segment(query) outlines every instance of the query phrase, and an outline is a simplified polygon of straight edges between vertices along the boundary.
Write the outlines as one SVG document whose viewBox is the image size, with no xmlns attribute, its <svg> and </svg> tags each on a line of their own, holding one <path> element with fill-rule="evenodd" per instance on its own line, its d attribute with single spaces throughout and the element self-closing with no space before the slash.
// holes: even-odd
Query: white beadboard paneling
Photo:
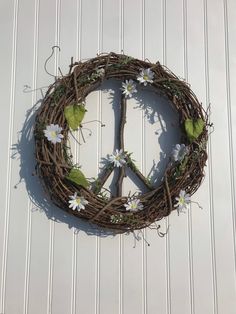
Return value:
<svg viewBox="0 0 236 314">
<path fill-rule="evenodd" d="M 79 32 L 81 31 L 80 26 L 78 22 L 80 12 L 79 11 L 79 1 L 74 0 L 70 2 L 70 6 L 66 0 L 61 0 L 60 5 L 60 41 L 59 46 L 63 47 L 59 54 L 59 58 L 60 64 L 59 64 L 63 74 L 67 74 L 69 70 L 69 65 L 72 56 L 75 62 L 78 57 L 79 45 Z M 68 43 L 68 35 L 70 39 Z"/>
<path fill-rule="evenodd" d="M 102 20 L 102 35 L 103 39 L 102 44 L 102 51 L 105 52 L 116 51 L 116 53 L 119 49 L 120 37 L 119 31 L 120 33 L 120 18 L 119 14 L 120 6 L 120 1 L 116 1 L 105 0 L 101 1 L 102 5 L 102 13 L 103 11 Z"/>
<path fill-rule="evenodd" d="M 123 36 L 124 46 L 122 47 L 125 53 L 132 56 L 141 58 L 141 52 L 142 54 L 141 48 L 142 40 L 141 42 L 142 26 L 141 21 L 142 17 L 142 13 L 141 11 L 142 5 L 142 1 L 131 0 L 127 1 L 128 0 L 123 0 L 122 2 L 121 0 L 123 12 L 123 26 L 122 28 L 123 32 Z M 129 23 L 132 19 L 133 23 Z"/>
<path fill-rule="evenodd" d="M 151 62 L 155 62 L 159 61 L 162 62 L 163 36 L 163 5 L 162 1 L 156 1 L 152 0 L 150 1 L 144 1 L 144 53 L 144 57 L 148 58 Z M 154 35 L 155 33 L 154 40 L 152 34 L 154 31 Z"/>
<path fill-rule="evenodd" d="M 82 22 L 81 20 L 82 25 L 81 36 L 81 58 L 90 58 L 95 56 L 99 49 L 99 35 L 100 37 L 99 28 L 99 1 L 95 1 L 89 0 L 87 1 L 81 0 L 81 8 L 82 12 L 81 16 Z"/>
<path fill-rule="evenodd" d="M 236 193 L 230 189 L 231 183 L 231 179 L 230 166 L 229 137 L 228 132 L 229 128 L 228 121 L 226 83 L 225 34 L 224 21 L 224 13 L 222 1 L 216 1 L 214 4 L 210 2 L 208 6 L 209 13 L 214 7 L 214 15 L 208 15 L 209 38 L 209 53 L 211 57 L 209 60 L 209 73 L 210 97 L 212 103 L 214 107 L 219 108 L 223 102 L 225 106 L 219 110 L 212 110 L 212 118 L 215 124 L 215 131 L 212 135 L 212 167 L 213 171 L 212 176 L 213 181 L 212 186 L 214 210 L 215 244 L 216 267 L 217 301 L 218 311 L 222 312 L 227 305 L 233 309 L 228 311 L 233 313 L 235 306 L 235 298 L 232 297 L 235 295 L 235 276 L 234 272 L 235 258 L 233 250 L 232 209 L 232 193 Z M 224 191 L 224 198 L 222 198 L 222 177 L 224 177 L 224 186 L 230 187 Z M 217 36 L 213 36 L 213 31 L 215 34 L 215 26 L 217 21 Z M 214 54 L 216 49 L 218 50 L 218 55 Z M 224 234 L 224 239 L 219 235 L 222 233 Z M 222 146 L 224 150 L 224 154 L 222 154 Z M 225 243 L 229 244 L 226 247 Z"/>
<path fill-rule="evenodd" d="M 27 188 L 32 196 L 35 200 L 37 204 L 32 204 L 31 241 L 30 264 L 29 287 L 29 298 L 28 313 L 41 312 L 48 313 L 52 307 L 52 291 L 54 240 L 54 222 L 47 217 L 51 217 L 53 212 L 53 206 L 49 206 L 45 200 L 45 193 L 42 188 L 40 182 L 35 178 L 31 180 L 28 179 L 29 173 L 26 178 Z M 34 16 L 35 48 L 35 53 L 37 58 L 35 68 L 35 81 L 32 86 L 32 89 L 38 89 L 35 93 L 35 101 L 32 106 L 42 99 L 42 94 L 46 91 L 45 87 L 53 82 L 53 78 L 48 75 L 44 70 L 44 62 L 51 53 L 51 47 L 55 44 L 56 2 L 50 2 L 50 4 L 45 1 L 35 1 L 35 11 L 31 14 Z M 33 140 L 27 143 L 28 138 L 27 134 L 24 134 L 23 141 L 24 147 L 31 146 L 31 155 L 26 153 L 26 147 L 22 154 L 25 168 L 29 161 L 33 156 Z M 47 67 L 49 72 L 54 74 L 54 59 L 52 58 Z M 24 83 L 31 85 L 28 80 L 33 76 L 31 75 Z M 30 119 L 29 126 L 33 126 L 34 120 Z M 35 169 L 32 167 L 32 171 Z"/>
<path fill-rule="evenodd" d="M 0 82 L 2 98 L 2 106 L 5 105 L 4 118 L 0 126 L 1 134 L 6 135 L 0 137 L 1 150 L 0 159 L 0 173 L 1 177 L 0 188 L 1 198 L 0 205 L 1 209 L 0 214 L 0 243 L 1 247 L 0 251 L 1 281 L 0 300 L 1 312 L 4 312 L 5 300 L 5 287 L 6 273 L 7 259 L 8 237 L 9 215 L 10 190 L 11 180 L 10 176 L 11 170 L 11 165 L 10 150 L 12 138 L 12 133 L 13 103 L 14 77 L 14 66 L 13 58 L 14 60 L 15 38 L 16 34 L 15 33 L 16 21 L 13 14 L 16 13 L 16 7 L 14 10 L 14 1 L 1 2 L 0 7 L 0 17 L 2 22 L 2 26 L 0 29 L 0 33 L 2 44 L 5 48 L 2 52 L 0 63 L 1 69 L 6 68 L 4 77 L 0 77 Z"/>
<path fill-rule="evenodd" d="M 72 237 L 73 229 L 69 229 L 67 224 L 63 223 L 58 223 L 55 225 L 54 244 L 54 254 L 53 259 L 54 263 L 53 272 L 53 279 L 52 288 L 53 294 L 52 313 L 70 313 L 71 309 L 71 289 L 72 267 L 72 262 L 71 264 L 72 256 Z M 65 248 L 62 250 L 61 248 Z"/>
<path fill-rule="evenodd" d="M 236 71 L 235 62 L 236 62 L 235 55 L 235 50 L 236 48 L 233 44 L 233 37 L 236 32 L 236 26 L 233 20 L 235 17 L 235 2 L 232 1 L 224 2 L 225 14 L 225 23 L 226 39 L 225 43 L 227 48 L 226 51 L 226 65 L 227 73 L 226 71 L 227 93 L 228 115 L 230 144 L 231 164 L 231 178 L 232 200 L 232 213 L 234 244 L 234 254 L 236 257 L 236 241 L 235 237 L 236 237 L 235 231 L 236 227 L 236 196 L 234 192 L 235 190 L 235 180 L 236 174 L 235 157 L 236 149 L 235 145 L 236 137 L 236 116 L 235 89 L 233 88 L 235 81 L 235 69 Z M 236 271 L 236 261 L 235 263 L 235 273 Z"/>
<path fill-rule="evenodd" d="M 193 286 L 192 291 L 192 309 L 193 313 L 213 313 L 213 302 L 202 302 L 204 296 L 208 295 L 210 300 L 214 299 L 213 282 L 212 262 L 211 243 L 211 237 L 210 228 L 211 220 L 209 212 L 209 180 L 208 171 L 206 171 L 206 177 L 203 182 L 202 187 L 194 196 L 194 200 L 203 206 L 203 210 L 200 210 L 196 204 L 192 205 L 191 215 L 189 218 L 189 222 L 192 226 L 192 247 L 190 252 L 190 257 L 192 260 L 192 282 Z M 187 53 L 187 78 L 192 88 L 205 108 L 207 108 L 209 104 L 209 100 L 207 96 L 206 84 L 207 76 L 207 65 L 206 61 L 207 53 L 207 38 L 203 36 L 197 36 L 198 33 L 204 34 L 204 27 L 206 27 L 206 23 L 204 23 L 204 4 L 203 2 L 196 7 L 191 1 L 190 3 L 187 3 L 186 17 L 187 21 L 187 43 L 186 47 Z M 204 278 L 208 278 L 203 285 L 202 277 L 197 274 L 201 273 Z M 195 62 L 198 58 L 198 70 L 197 72 Z M 191 39 L 195 37 L 195 41 Z"/>
<path fill-rule="evenodd" d="M 178 216 L 176 210 L 168 219 L 168 223 L 170 224 L 170 228 L 168 236 L 167 249 L 169 252 L 168 258 L 169 258 L 170 293 L 169 305 L 171 313 L 178 313 L 182 311 L 186 313 L 191 313 L 189 274 L 188 242 L 187 215 L 182 214 Z M 166 1 L 166 49 L 165 54 L 166 58 L 165 63 L 170 68 L 179 76 L 183 77 L 184 73 L 184 47 L 183 24 L 183 9 L 177 0 Z M 172 23 L 173 19 L 176 19 L 176 24 Z"/>
<path fill-rule="evenodd" d="M 1 199 L 0 208 L 0 277 L 1 283 L 0 312 L 11 314 L 20 313 L 39 314 L 43 313 L 134 314 L 203 314 L 234 314 L 236 306 L 236 251 L 235 166 L 236 108 L 235 104 L 236 50 L 235 40 L 236 30 L 236 5 L 234 0 L 137 0 L 67 0 L 4 1 L 0 3 L 0 26 L 1 50 L 0 67 L 4 73 L 0 80 L 4 118 L 1 123 L 0 186 Z M 74 60 L 92 57 L 101 52 L 115 51 L 166 64 L 174 72 L 188 81 L 205 108 L 211 103 L 211 117 L 215 130 L 210 137 L 208 166 L 204 183 L 192 199 L 201 204 L 202 210 L 194 202 L 189 212 L 179 216 L 175 213 L 160 222 L 162 232 L 170 225 L 167 237 L 159 238 L 155 230 L 144 230 L 134 249 L 134 235 L 102 236 L 84 222 L 68 216 L 45 200 L 45 196 L 37 177 L 31 175 L 34 170 L 34 148 L 30 133 L 33 123 L 33 111 L 29 111 L 42 97 L 40 87 L 49 85 L 55 79 L 44 72 L 44 62 L 50 54 L 52 45 L 60 45 L 61 51 L 57 50 L 47 66 L 49 73 L 56 73 L 58 64 L 65 75 L 72 56 Z M 140 98 L 128 100 L 128 114 L 125 129 L 125 146 L 132 154 L 142 172 L 148 175 L 154 159 L 158 161 L 160 150 L 170 151 L 172 145 L 178 141 L 178 133 L 171 125 L 176 125 L 175 114 L 165 110 L 168 102 L 154 98 L 146 90 L 142 94 L 146 108 L 157 104 L 158 119 L 152 122 L 139 107 Z M 102 128 L 98 122 L 84 125 L 92 131 L 92 136 L 84 129 L 86 143 L 82 143 L 81 135 L 76 135 L 81 145 L 72 141 L 73 155 L 88 177 L 96 177 L 99 170 L 101 157 L 105 157 L 114 149 L 115 128 L 114 123 L 120 96 L 120 83 L 108 81 L 87 97 L 86 103 L 88 110 L 85 120 L 101 120 L 106 126 Z M 124 193 L 138 188 L 128 176 L 124 183 Z M 24 93 L 22 87 L 26 84 L 37 91 Z M 160 131 L 160 118 L 169 133 Z M 107 181 L 107 187 L 111 183 L 112 177 Z M 18 134 L 22 130 L 19 144 Z"/>
<path fill-rule="evenodd" d="M 89 236 L 81 231 L 78 235 L 77 246 L 77 278 L 76 301 L 76 313 L 82 313 L 86 311 L 88 313 L 96 313 L 95 306 L 95 297 L 96 289 L 95 282 L 96 268 L 95 270 L 96 265 L 95 260 L 96 262 L 96 240 L 94 236 Z"/>
<path fill-rule="evenodd" d="M 14 28 L 12 58 L 12 91 L 10 105 L 12 108 L 12 123 L 9 135 L 11 141 L 7 151 L 10 159 L 12 154 L 16 153 L 9 170 L 8 188 L 10 188 L 9 195 L 10 197 L 7 210 L 9 210 L 9 235 L 7 244 L 6 259 L 7 263 L 5 271 L 5 293 L 3 294 L 2 307 L 2 312 L 17 312 L 18 308 L 24 308 L 27 297 L 27 286 L 26 266 L 26 262 L 28 259 L 28 242 L 30 230 L 29 224 L 30 214 L 29 200 L 24 184 L 17 184 L 20 179 L 19 167 L 21 162 L 16 150 L 21 148 L 18 146 L 19 132 L 21 130 L 26 112 L 31 107 L 31 95 L 23 94 L 23 83 L 27 78 L 29 74 L 32 78 L 32 66 L 25 69 L 24 64 L 29 61 L 32 65 L 33 47 L 26 47 L 26 33 L 29 39 L 33 39 L 34 34 L 32 28 L 28 27 L 28 33 L 24 27 L 28 25 L 25 22 L 25 16 L 33 11 L 34 6 L 26 6 L 24 0 L 20 6 L 19 2 L 15 1 L 14 6 Z M 33 23 L 33 18 L 27 21 L 29 26 Z"/>
</svg>

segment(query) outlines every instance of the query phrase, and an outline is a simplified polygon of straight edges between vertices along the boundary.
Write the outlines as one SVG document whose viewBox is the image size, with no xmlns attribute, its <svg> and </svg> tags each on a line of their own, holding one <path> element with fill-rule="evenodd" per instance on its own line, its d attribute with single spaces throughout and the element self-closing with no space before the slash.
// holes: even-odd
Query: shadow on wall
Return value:
<svg viewBox="0 0 236 314">
<path fill-rule="evenodd" d="M 42 101 L 38 101 L 33 108 L 27 111 L 26 118 L 22 130 L 20 131 L 18 143 L 12 145 L 12 149 L 13 151 L 12 158 L 15 159 L 19 153 L 20 157 L 20 163 L 19 182 L 15 184 L 15 189 L 20 183 L 24 182 L 30 199 L 32 203 L 32 212 L 38 211 L 43 212 L 47 215 L 48 218 L 58 223 L 66 223 L 69 228 L 75 228 L 75 232 L 83 231 L 90 235 L 95 235 L 104 236 L 113 235 L 113 232 L 105 231 L 95 225 L 82 220 L 68 214 L 64 211 L 53 204 L 44 190 L 39 178 L 35 173 L 35 167 L 36 163 L 35 158 L 35 149 L 33 133 L 36 111 Z"/>
<path fill-rule="evenodd" d="M 39 210 L 45 212 L 48 218 L 60 223 L 66 223 L 69 228 L 75 228 L 76 233 L 82 231 L 90 235 L 97 235 L 103 237 L 115 235 L 113 231 L 108 231 L 88 222 L 68 214 L 54 205 L 44 191 L 39 179 L 35 174 L 35 167 L 36 163 L 34 153 L 35 146 L 34 145 L 33 131 L 36 112 L 42 101 L 40 100 L 27 112 L 25 121 L 22 129 L 19 133 L 19 139 L 17 143 L 12 146 L 13 153 L 11 158 L 15 159 L 19 153 L 20 159 L 20 164 L 19 181 L 15 186 L 15 188 L 24 181 L 30 199 L 33 205 L 32 212 Z M 149 178 L 156 187 L 160 183 L 173 145 L 179 142 L 180 134 L 179 129 L 175 128 L 178 123 L 178 117 L 176 113 L 172 108 L 168 100 L 158 95 L 154 95 L 151 88 L 145 88 L 140 94 L 140 89 L 134 98 L 138 105 L 133 108 L 136 110 L 144 110 L 144 118 L 151 124 L 159 123 L 160 128 L 155 131 L 156 139 L 156 145 L 159 145 L 161 150 L 159 162 L 154 165 L 150 171 Z M 112 99 L 112 103 L 116 120 L 119 121 L 119 114 L 117 111 L 117 106 L 113 106 L 118 100 L 111 91 L 117 82 L 107 81 L 102 84 L 101 89 L 103 93 L 109 93 L 108 97 Z M 116 121 L 115 129 L 119 127 Z M 114 142 L 116 146 L 116 138 Z"/>
</svg>

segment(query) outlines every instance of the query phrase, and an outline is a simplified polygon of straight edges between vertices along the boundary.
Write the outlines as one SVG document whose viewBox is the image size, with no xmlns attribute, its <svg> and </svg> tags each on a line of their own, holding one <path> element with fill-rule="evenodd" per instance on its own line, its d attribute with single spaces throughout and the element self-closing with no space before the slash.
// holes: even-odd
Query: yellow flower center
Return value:
<svg viewBox="0 0 236 314">
<path fill-rule="evenodd" d="M 185 202 L 185 199 L 182 197 L 180 197 L 179 202 L 182 206 Z"/>
<path fill-rule="evenodd" d="M 148 79 L 149 79 L 147 75 L 144 75 L 143 78 L 146 82 Z"/>
<path fill-rule="evenodd" d="M 130 85 L 129 86 L 128 84 L 127 89 L 129 92 L 132 90 L 132 86 Z"/>
<path fill-rule="evenodd" d="M 81 200 L 82 199 L 78 198 L 77 197 L 76 202 L 79 206 L 81 202 Z"/>
<path fill-rule="evenodd" d="M 56 131 L 51 131 L 50 133 L 52 138 L 56 138 L 57 136 L 57 135 Z"/>
<path fill-rule="evenodd" d="M 137 205 L 134 203 L 132 203 L 131 206 L 132 209 L 136 209 Z"/>
<path fill-rule="evenodd" d="M 115 158 L 118 162 L 121 158 L 119 155 L 115 157 Z"/>
</svg>

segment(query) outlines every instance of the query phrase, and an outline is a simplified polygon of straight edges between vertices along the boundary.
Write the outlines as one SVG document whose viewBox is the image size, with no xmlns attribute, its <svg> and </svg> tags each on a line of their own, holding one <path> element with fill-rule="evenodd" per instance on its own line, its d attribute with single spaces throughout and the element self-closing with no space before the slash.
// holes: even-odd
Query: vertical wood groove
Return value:
<svg viewBox="0 0 236 314">
<path fill-rule="evenodd" d="M 49 257 L 48 276 L 48 282 L 47 301 L 47 314 L 51 314 L 52 312 L 52 301 L 53 295 L 52 297 L 53 287 L 53 272 L 54 254 L 54 239 L 55 225 L 54 221 L 50 220 L 50 228 L 49 235 L 50 233 L 49 240 Z"/>
<path fill-rule="evenodd" d="M 55 221 L 51 219 L 50 221 L 49 250 L 49 265 L 48 286 L 48 295 L 47 310 L 47 314 L 51 314 L 52 312 L 53 298 L 53 281 L 54 259 L 54 252 L 55 230 Z M 55 10 L 56 14 L 55 27 L 55 45 L 60 46 L 60 16 L 61 4 L 61 0 L 57 0 L 56 3 Z M 59 55 L 59 51 L 55 49 L 54 69 L 55 75 L 58 75 Z M 53 213 L 54 209 L 52 209 L 51 217 L 52 216 L 53 218 Z"/>
<path fill-rule="evenodd" d="M 28 201 L 27 210 L 27 224 L 26 247 L 25 267 L 24 290 L 24 296 L 23 313 L 26 314 L 28 313 L 29 293 L 29 281 L 30 268 L 30 264 L 31 244 L 31 232 L 32 228 L 31 223 L 32 216 L 31 212 L 32 208 L 32 205 L 30 201 Z"/>
<path fill-rule="evenodd" d="M 212 149 L 211 138 L 209 138 L 208 147 L 209 154 L 208 165 L 209 181 L 210 203 L 210 235 L 211 255 L 212 259 L 211 264 L 212 269 L 213 285 L 213 302 L 214 314 L 218 314 L 218 306 L 217 285 L 216 262 L 215 249 L 215 236 L 214 213 L 214 201 L 213 196 L 214 190 L 213 192 L 212 163 L 212 153 L 211 155 Z M 209 57 L 208 34 L 208 15 L 207 0 L 204 0 L 204 4 L 203 6 L 204 10 L 203 15 L 204 13 L 204 39 L 205 71 L 205 79 L 206 101 L 206 106 L 208 106 L 210 102 L 210 97 L 209 74 Z"/>
<path fill-rule="evenodd" d="M 96 236 L 96 247 L 95 270 L 95 314 L 100 314 L 100 275 L 100 240 L 99 236 Z"/>
<path fill-rule="evenodd" d="M 72 243 L 72 277 L 71 298 L 71 314 L 75 314 L 76 313 L 77 305 L 76 294 L 77 296 L 77 253 L 78 237 L 77 228 L 73 226 Z M 75 50 L 76 60 L 73 61 L 79 61 L 81 57 L 81 38 L 82 16 L 82 10 L 81 12 L 82 4 L 82 0 L 77 0 L 76 5 L 77 3 L 76 22 L 76 46 Z M 75 159 L 78 164 L 79 156 L 79 146 L 77 142 L 75 142 Z"/>
<path fill-rule="evenodd" d="M 187 222 L 188 234 L 188 246 L 189 268 L 189 278 L 190 300 L 190 304 L 191 314 L 195 314 L 195 310 L 194 289 L 194 283 L 193 262 L 193 253 L 192 232 L 192 206 L 188 212 L 188 218 Z M 184 77 L 187 82 L 188 82 L 189 78 L 188 73 L 188 40 L 187 25 L 188 27 L 187 20 L 187 1 L 183 0 L 183 21 L 184 43 Z"/>
<path fill-rule="evenodd" d="M 119 22 L 120 26 L 119 32 L 120 34 L 119 33 L 120 39 L 119 48 L 120 52 L 124 52 L 124 0 L 120 0 L 120 18 Z"/>
<path fill-rule="evenodd" d="M 143 238 L 142 243 L 142 279 L 143 283 L 142 286 L 143 308 L 143 314 L 147 314 L 147 249 L 145 240 L 147 239 L 147 229 L 144 229 L 143 233 L 144 235 L 145 241 Z M 143 110 L 140 114 L 141 118 L 141 127 L 142 131 L 141 136 L 141 164 L 142 172 L 145 176 L 146 174 L 146 145 L 145 138 L 146 134 L 145 129 L 146 128 L 145 113 Z M 141 57 L 143 61 L 145 58 L 145 0 L 141 0 Z"/>
<path fill-rule="evenodd" d="M 26 253 L 25 271 L 24 294 L 24 306 L 23 310 L 24 314 L 28 314 L 29 294 L 29 288 L 30 272 L 31 252 L 32 220 L 32 203 L 29 199 L 28 203 L 28 207 L 27 228 Z M 32 104 L 31 108 L 33 108 L 34 104 L 36 103 L 37 97 L 36 87 L 37 85 L 37 70 L 38 48 L 38 42 L 39 20 L 39 12 L 40 0 L 35 0 L 34 21 L 34 31 L 33 54 L 33 61 L 32 88 L 34 91 L 32 94 Z"/>
<path fill-rule="evenodd" d="M 78 34 L 78 43 L 79 43 L 77 55 L 78 56 L 78 60 L 82 59 L 81 58 L 81 46 L 82 30 L 82 0 L 77 0 L 79 4 L 78 7 L 79 12 L 77 22 L 78 20 L 77 24 Z"/>
<path fill-rule="evenodd" d="M 124 313 L 123 306 L 123 235 L 119 235 L 119 314 L 123 314 Z"/>
<path fill-rule="evenodd" d="M 166 264 L 166 279 L 167 283 L 166 288 L 166 310 L 167 314 L 171 314 L 171 291 L 170 272 L 170 229 L 169 231 L 166 235 L 165 242 L 166 240 L 165 250 L 166 250 L 165 254 Z M 167 56 L 166 37 L 166 0 L 162 0 L 162 8 L 163 28 L 163 45 L 162 50 L 163 54 L 162 58 L 163 60 L 163 64 L 166 65 L 167 63 Z M 166 230 L 168 229 L 169 223 L 169 219 L 170 218 L 166 217 Z"/>
<path fill-rule="evenodd" d="M 231 90 L 229 58 L 229 35 L 228 28 L 228 0 L 223 0 L 224 10 L 224 24 L 225 46 L 225 53 L 226 83 L 226 87 L 227 109 L 228 128 L 229 148 L 229 156 L 230 160 L 229 164 L 230 168 L 230 190 L 231 194 L 232 212 L 233 239 L 234 262 L 234 266 L 235 272 L 234 277 L 236 274 L 236 234 L 235 236 L 236 230 L 236 211 L 235 190 L 234 161 L 234 146 L 233 137 L 232 116 L 232 112 L 231 108 L 232 104 L 231 99 Z M 236 286 L 236 279 L 235 284 Z"/>
<path fill-rule="evenodd" d="M 14 120 L 15 93 L 15 82 L 16 72 L 17 52 L 18 22 L 19 0 L 14 0 L 13 17 L 12 42 L 11 68 L 10 94 L 10 98 L 9 105 L 10 103 L 9 114 L 9 118 L 8 141 L 8 147 L 7 151 L 8 157 L 7 162 L 7 166 L 6 197 L 5 211 L 4 224 L 3 249 L 2 264 L 1 275 L 2 273 L 1 290 L 1 312 L 5 314 L 5 306 L 6 284 L 7 261 L 8 247 L 9 230 L 10 216 L 10 207 L 11 185 L 12 163 L 10 155 L 10 150 L 11 152 L 13 134 Z"/>
<path fill-rule="evenodd" d="M 124 242 L 123 244 L 124 239 L 124 235 L 120 233 L 119 238 L 119 314 L 124 314 L 124 296 L 123 298 L 124 290 L 123 285 L 124 279 L 123 281 L 124 271 L 124 267 L 123 269 L 124 263 L 124 258 L 123 254 L 124 248 Z M 120 0 L 120 4 L 119 21 L 119 48 L 120 52 L 124 51 L 124 0 Z"/>
<path fill-rule="evenodd" d="M 71 314 L 75 314 L 76 312 L 76 292 L 77 284 L 76 286 L 77 272 L 77 239 L 76 228 L 73 228 L 72 241 L 72 278 L 71 297 Z"/>
<path fill-rule="evenodd" d="M 100 252 L 101 240 L 99 236 L 100 235 L 96 235 L 96 254 L 95 275 L 95 312 L 96 314 L 100 314 Z M 103 33 L 102 35 L 103 27 L 103 0 L 98 0 L 98 32 L 97 36 L 98 40 L 97 45 L 97 52 L 98 54 L 102 52 L 103 46 L 102 48 L 103 42 Z M 99 123 L 97 126 L 97 174 L 99 171 L 99 167 L 101 156 L 102 139 L 101 134 L 101 128 Z M 101 121 L 101 113 L 102 115 L 101 108 L 101 96 L 102 98 L 101 90 L 98 91 L 98 96 L 97 119 Z"/>
</svg>

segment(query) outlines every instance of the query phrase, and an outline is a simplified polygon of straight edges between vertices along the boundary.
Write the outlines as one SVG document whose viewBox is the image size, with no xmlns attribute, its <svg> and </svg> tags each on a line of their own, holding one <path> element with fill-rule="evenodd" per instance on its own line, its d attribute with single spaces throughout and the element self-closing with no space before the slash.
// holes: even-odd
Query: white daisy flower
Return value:
<svg viewBox="0 0 236 314">
<path fill-rule="evenodd" d="M 137 198 L 129 198 L 127 203 L 125 204 L 124 205 L 126 209 L 126 211 L 136 212 L 140 210 L 143 210 L 143 205 L 139 199 Z"/>
<path fill-rule="evenodd" d="M 71 209 L 74 210 L 80 211 L 81 209 L 85 209 L 85 205 L 89 204 L 88 203 L 88 201 L 83 197 L 78 196 L 76 192 L 73 196 L 69 196 L 71 200 L 69 200 L 69 208 L 73 208 Z"/>
<path fill-rule="evenodd" d="M 59 143 L 60 143 L 63 136 L 61 133 L 62 129 L 58 124 L 54 125 L 55 124 L 49 124 L 44 131 L 44 133 L 45 137 L 54 144 Z"/>
<path fill-rule="evenodd" d="M 140 73 L 137 78 L 137 79 L 141 84 L 143 83 L 145 87 L 148 83 L 153 83 L 154 73 L 150 68 L 147 69 L 141 69 Z"/>
<path fill-rule="evenodd" d="M 189 204 L 191 203 L 191 198 L 190 194 L 188 194 L 183 190 L 181 190 L 178 197 L 175 198 L 177 202 L 178 203 L 173 206 L 177 208 L 178 214 L 181 212 L 184 212 L 184 209 L 187 209 Z"/>
<path fill-rule="evenodd" d="M 121 87 L 122 92 L 125 96 L 126 97 L 131 97 L 133 93 L 136 93 L 137 92 L 136 87 L 136 85 L 132 79 L 128 80 L 124 81 L 126 82 L 122 82 L 122 89 Z"/>
<path fill-rule="evenodd" d="M 96 73 L 98 77 L 100 77 L 104 76 L 105 72 L 104 68 L 100 68 L 96 70 Z"/>
<path fill-rule="evenodd" d="M 176 144 L 172 151 L 172 157 L 174 161 L 182 161 L 187 153 L 188 153 L 188 147 L 185 146 L 185 144 Z"/>
<path fill-rule="evenodd" d="M 109 162 L 114 164 L 115 167 L 122 167 L 125 163 L 126 165 L 125 155 L 122 149 L 120 150 L 116 149 L 116 151 L 112 154 L 108 156 L 108 160 Z"/>
</svg>

